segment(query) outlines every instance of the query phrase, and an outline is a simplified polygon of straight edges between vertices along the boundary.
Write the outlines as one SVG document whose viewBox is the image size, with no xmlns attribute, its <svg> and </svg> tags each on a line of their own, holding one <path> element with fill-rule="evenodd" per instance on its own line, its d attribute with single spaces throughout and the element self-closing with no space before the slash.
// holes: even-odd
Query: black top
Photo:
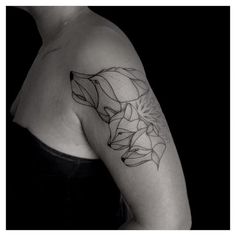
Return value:
<svg viewBox="0 0 236 236">
<path fill-rule="evenodd" d="M 51 148 L 39 140 L 26 129 L 12 122 L 7 129 L 7 229 L 116 229 L 125 222 L 127 213 L 125 206 L 120 193 L 110 174 L 101 160 L 91 160 L 80 158 L 65 154 Z"/>
</svg>

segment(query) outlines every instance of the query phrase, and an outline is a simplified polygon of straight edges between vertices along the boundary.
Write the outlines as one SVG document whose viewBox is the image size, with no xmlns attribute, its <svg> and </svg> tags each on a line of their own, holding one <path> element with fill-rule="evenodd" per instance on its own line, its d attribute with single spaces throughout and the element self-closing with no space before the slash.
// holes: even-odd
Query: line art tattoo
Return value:
<svg viewBox="0 0 236 236">
<path fill-rule="evenodd" d="M 108 124 L 110 134 L 107 143 L 108 146 L 114 150 L 123 151 L 121 159 L 126 166 L 130 167 L 134 167 L 150 161 L 154 162 L 158 168 L 161 159 L 166 149 L 166 144 L 169 138 L 160 130 L 165 127 L 165 120 L 161 111 L 159 104 L 151 94 L 147 84 L 142 80 L 143 74 L 137 70 L 132 68 L 113 67 L 102 70 L 95 74 L 86 74 L 73 71 L 70 72 L 70 79 L 72 94 L 72 98 L 78 103 L 93 108 L 102 120 Z"/>
</svg>

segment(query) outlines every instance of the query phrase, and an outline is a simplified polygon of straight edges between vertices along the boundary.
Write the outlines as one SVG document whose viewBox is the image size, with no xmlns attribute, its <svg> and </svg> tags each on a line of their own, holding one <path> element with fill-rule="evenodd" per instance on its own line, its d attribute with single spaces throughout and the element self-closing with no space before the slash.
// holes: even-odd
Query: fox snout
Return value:
<svg viewBox="0 0 236 236">
<path fill-rule="evenodd" d="M 114 136 L 110 136 L 110 137 L 107 143 L 108 146 L 115 150 L 121 150 L 129 148 L 132 137 L 134 133 L 126 130 L 117 129 L 114 134 Z"/>
</svg>

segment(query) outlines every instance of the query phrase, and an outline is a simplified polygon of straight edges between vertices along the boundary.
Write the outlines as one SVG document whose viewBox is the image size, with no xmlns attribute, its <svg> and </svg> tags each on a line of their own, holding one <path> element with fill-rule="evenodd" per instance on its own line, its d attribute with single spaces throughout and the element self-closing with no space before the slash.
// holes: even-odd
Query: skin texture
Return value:
<svg viewBox="0 0 236 236">
<path fill-rule="evenodd" d="M 131 43 L 119 28 L 96 14 L 88 12 L 72 23 L 63 32 L 58 38 L 43 45 L 29 73 L 20 93 L 15 111 L 15 121 L 28 129 L 45 143 L 57 150 L 80 157 L 91 159 L 100 158 L 105 164 L 119 188 L 134 217 L 120 229 L 189 229 L 191 225 L 191 217 L 184 177 L 177 151 L 162 110 L 147 80 L 142 63 Z M 45 29 L 42 25 L 37 27 Z M 43 35 L 48 35 L 45 30 Z"/>
</svg>

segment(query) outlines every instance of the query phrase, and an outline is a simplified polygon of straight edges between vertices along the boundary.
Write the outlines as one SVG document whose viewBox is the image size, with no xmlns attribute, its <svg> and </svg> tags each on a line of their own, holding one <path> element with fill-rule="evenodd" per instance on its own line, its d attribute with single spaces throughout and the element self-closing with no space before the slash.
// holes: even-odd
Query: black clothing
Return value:
<svg viewBox="0 0 236 236">
<path fill-rule="evenodd" d="M 62 153 L 49 147 L 34 136 L 26 129 L 12 122 L 7 129 L 7 229 L 116 229 L 126 221 L 126 209 L 124 204 L 121 200 L 121 195 L 110 174 L 101 160 L 90 160 L 76 157 Z"/>
</svg>

